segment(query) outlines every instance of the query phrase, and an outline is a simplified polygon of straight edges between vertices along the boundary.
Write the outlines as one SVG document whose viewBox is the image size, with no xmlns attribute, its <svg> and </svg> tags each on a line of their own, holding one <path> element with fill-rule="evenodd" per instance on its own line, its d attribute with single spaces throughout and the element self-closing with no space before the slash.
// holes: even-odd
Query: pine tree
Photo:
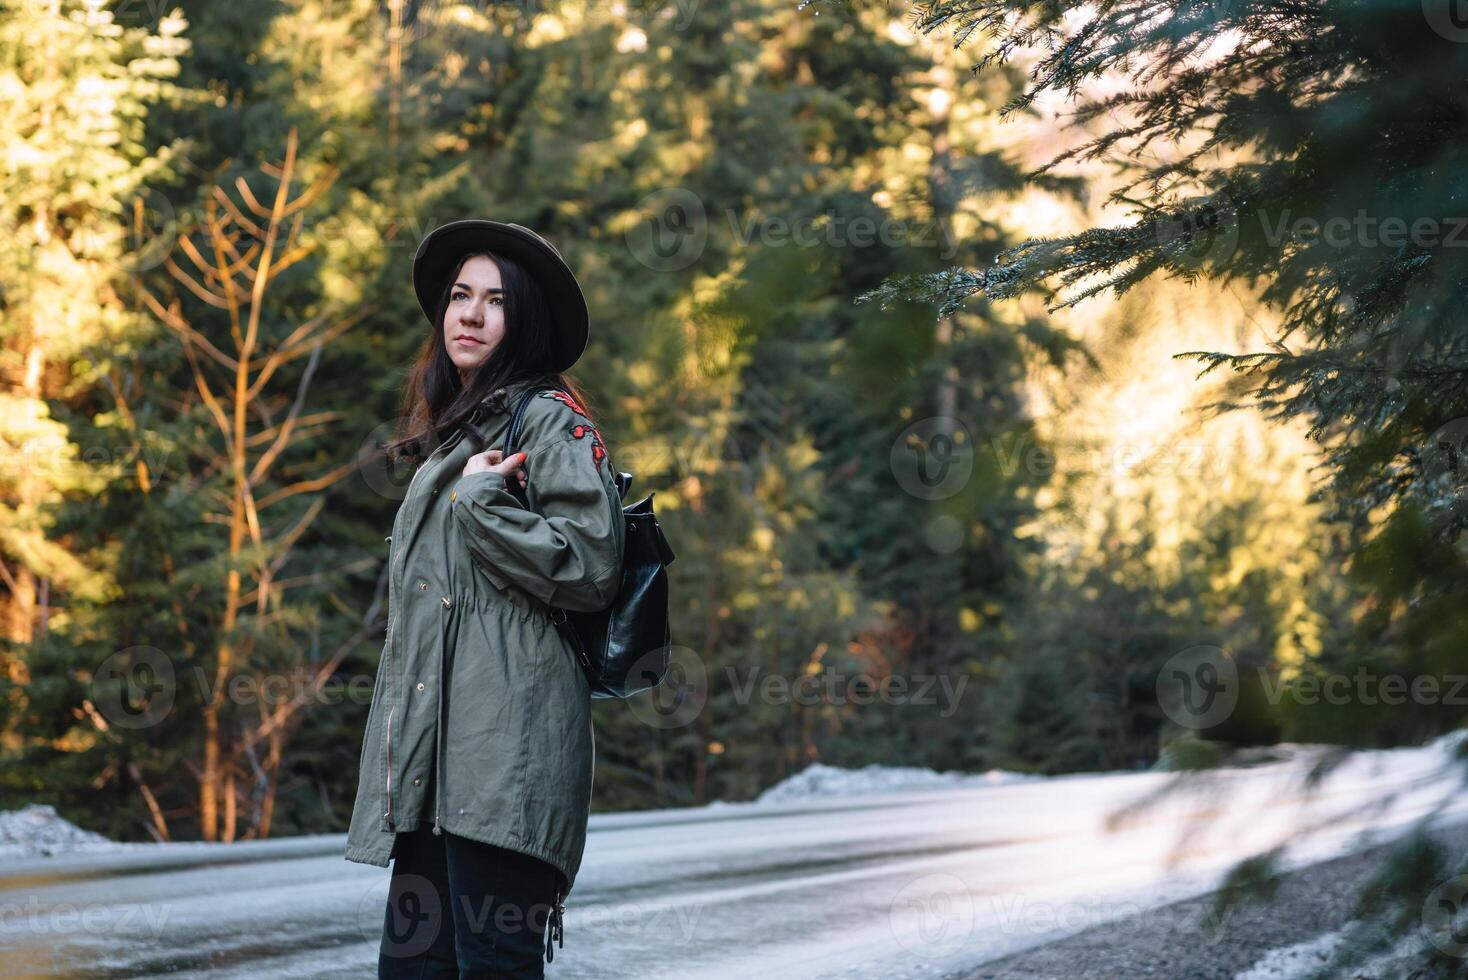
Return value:
<svg viewBox="0 0 1468 980">
<path fill-rule="evenodd" d="M 1447 5 L 1365 0 L 1300 5 L 1278 2 L 1227 4 L 1124 0 L 1096 5 L 1018 0 L 934 0 L 919 9 L 922 30 L 951 29 L 957 43 L 987 38 L 975 69 L 1028 61 L 1030 84 L 1007 108 L 1012 112 L 1058 96 L 1092 134 L 1040 172 L 1059 173 L 1068 163 L 1104 160 L 1121 165 L 1129 178 L 1110 200 L 1132 211 L 1130 221 L 1021 243 L 991 266 L 954 269 L 895 287 L 941 297 L 950 309 L 979 294 L 990 300 L 1039 291 L 1061 310 L 1106 291 L 1124 292 L 1154 277 L 1209 279 L 1255 289 L 1283 320 L 1270 349 L 1256 352 L 1182 351 L 1208 371 L 1232 368 L 1244 388 L 1231 405 L 1260 407 L 1272 420 L 1304 420 L 1327 459 L 1333 515 L 1352 533 L 1351 575 L 1362 594 L 1344 650 L 1331 650 L 1302 664 L 1307 672 L 1355 667 L 1437 681 L 1461 671 L 1468 632 L 1468 577 L 1462 545 L 1468 524 L 1468 469 L 1463 464 L 1468 400 L 1468 335 L 1461 316 L 1467 279 L 1463 254 L 1464 107 L 1446 94 L 1461 87 L 1468 64 L 1462 28 Z M 1289 723 L 1314 732 L 1345 732 L 1357 744 L 1416 739 L 1463 723 L 1464 708 L 1440 703 L 1372 712 L 1359 703 L 1320 719 L 1286 711 Z M 1246 579 L 1205 600 L 1250 603 L 1263 598 Z M 1400 915 L 1386 925 L 1399 931 L 1408 921 Z"/>
<path fill-rule="evenodd" d="M 926 32 L 949 28 L 960 45 L 978 34 L 990 38 L 975 70 L 1028 60 L 1031 83 L 1007 107 L 1013 114 L 1051 93 L 1067 98 L 1091 135 L 1038 171 L 1052 177 L 1071 163 L 1107 160 L 1128 175 L 1109 200 L 1132 210 L 1132 221 L 1019 244 L 992 265 L 952 269 L 890 287 L 943 298 L 945 310 L 981 294 L 987 301 L 1041 291 L 1056 309 L 1072 308 L 1103 291 L 1124 292 L 1153 277 L 1206 278 L 1253 288 L 1282 318 L 1269 350 L 1257 352 L 1178 351 L 1200 362 L 1202 373 L 1230 367 L 1241 381 L 1230 407 L 1258 407 L 1275 421 L 1302 420 L 1321 445 L 1331 478 L 1331 516 L 1350 529 L 1359 557 L 1350 567 L 1365 595 L 1356 620 L 1362 636 L 1390 655 L 1376 667 L 1438 677 L 1455 668 L 1468 628 L 1468 577 L 1461 545 L 1468 522 L 1468 474 L 1462 442 L 1468 427 L 1468 344 L 1459 314 L 1463 299 L 1461 107 L 1440 94 L 1460 82 L 1468 63 L 1460 32 L 1438 8 L 1362 0 L 1324 5 L 1166 3 L 1138 0 L 1107 5 L 1093 17 L 1072 18 L 1070 4 L 941 1 L 923 6 L 919 22 Z M 1462 722 L 1462 707 L 1430 714 L 1439 726 Z M 1108 94 L 1090 95 L 1087 83 L 1106 79 Z"/>
<path fill-rule="evenodd" d="M 46 650 L 64 650 L 88 629 L 89 609 L 120 597 L 123 580 L 116 555 L 89 538 L 74 538 L 61 510 L 65 501 L 83 499 L 135 464 L 137 446 L 109 451 L 73 416 L 85 393 L 108 382 L 144 332 L 141 320 L 119 292 L 139 254 L 137 248 L 149 202 L 145 184 L 173 168 L 180 142 L 150 147 L 144 141 L 145 120 L 162 102 L 187 96 L 173 81 L 189 43 L 182 37 L 187 23 L 176 9 L 150 29 L 121 25 L 103 0 L 6 0 L 0 8 L 0 154 L 7 162 L 0 174 L 0 390 L 0 439 L 5 445 L 0 472 L 0 571 L 5 649 L 0 652 L 0 746 L 8 753 L 84 751 L 101 736 L 79 703 L 61 714 L 50 710 L 58 679 L 48 675 Z M 33 788 L 31 772 L 7 765 L 7 788 Z"/>
<path fill-rule="evenodd" d="M 172 93 L 185 23 L 175 12 L 153 32 L 117 25 L 104 0 L 11 0 L 0 7 L 0 108 L 6 164 L 0 181 L 0 284 L 3 288 L 0 328 L 5 350 L 0 420 L 7 449 L 0 518 L 6 534 L 0 553 L 5 590 L 4 635 L 10 642 L 25 643 L 46 632 L 70 596 L 94 601 L 108 591 L 106 568 L 48 538 L 46 503 L 56 495 L 94 488 L 98 468 L 84 458 L 49 403 L 95 381 L 96 366 L 87 357 L 96 348 L 128 343 L 135 324 L 115 291 L 129 244 L 128 200 L 137 203 L 143 182 L 171 165 L 172 151 L 147 152 L 139 143 L 149 106 Z"/>
<path fill-rule="evenodd" d="M 1453 536 L 1468 523 L 1458 432 L 1444 427 L 1468 412 L 1468 354 L 1459 317 L 1464 261 L 1454 243 L 1463 172 L 1460 107 L 1439 94 L 1462 78 L 1468 56 L 1449 22 L 1412 4 L 1359 0 L 1325 5 L 1172 3 L 1141 0 L 1109 4 L 1093 18 L 1069 18 L 1071 4 L 940 0 L 922 7 L 922 30 L 951 29 L 959 44 L 978 34 L 996 38 L 975 69 L 1033 56 L 1031 83 L 1007 108 L 1018 112 L 1049 92 L 1074 97 L 1078 121 L 1098 124 L 1099 134 L 1055 158 L 1044 172 L 1053 174 L 1069 161 L 1105 159 L 1127 167 L 1131 178 L 1110 197 L 1135 209 L 1130 223 L 1019 245 L 992 267 L 949 271 L 925 283 L 957 304 L 968 296 L 1009 297 L 1039 287 L 1064 307 L 1108 289 L 1123 291 L 1155 275 L 1257 283 L 1285 317 L 1275 348 L 1259 353 L 1194 352 L 1206 368 L 1230 365 L 1250 380 L 1255 403 L 1279 419 L 1303 417 L 1327 447 L 1344 515 L 1363 523 L 1374 507 L 1399 500 L 1423 508 L 1441 535 Z M 1083 96 L 1085 83 L 1104 76 L 1123 83 L 1112 95 Z"/>
</svg>

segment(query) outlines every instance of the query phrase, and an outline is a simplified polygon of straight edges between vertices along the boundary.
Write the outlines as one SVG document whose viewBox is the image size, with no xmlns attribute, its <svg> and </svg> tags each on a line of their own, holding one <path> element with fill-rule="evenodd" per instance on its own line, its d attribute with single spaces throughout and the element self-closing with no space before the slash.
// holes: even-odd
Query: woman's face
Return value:
<svg viewBox="0 0 1468 980">
<path fill-rule="evenodd" d="M 444 343 L 451 359 L 462 374 L 481 364 L 505 336 L 505 327 L 502 282 L 498 266 L 488 258 L 476 256 L 465 262 L 453 284 L 443 323 Z"/>
</svg>

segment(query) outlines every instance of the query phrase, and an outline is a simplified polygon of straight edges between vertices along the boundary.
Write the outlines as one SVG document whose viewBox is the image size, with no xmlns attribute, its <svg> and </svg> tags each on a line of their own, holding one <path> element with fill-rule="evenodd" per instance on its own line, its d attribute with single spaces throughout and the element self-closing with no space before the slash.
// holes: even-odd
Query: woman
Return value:
<svg viewBox="0 0 1468 980">
<path fill-rule="evenodd" d="M 379 958 L 379 977 L 540 977 L 558 936 L 560 904 L 574 883 L 584 850 L 594 759 L 589 687 L 575 654 L 554 625 L 551 608 L 588 611 L 609 607 L 620 583 L 624 529 L 611 460 L 575 384 L 563 373 L 581 356 L 589 332 L 585 301 L 570 269 L 551 244 L 519 225 L 467 219 L 438 228 L 424 240 L 414 260 L 414 288 L 432 330 L 407 384 L 408 435 L 387 449 L 420 463 L 400 504 L 390 538 L 389 622 L 360 759 L 359 782 L 345 857 L 393 869 Z M 517 453 L 507 459 L 501 448 L 520 392 L 541 383 L 555 386 L 530 396 Z M 528 509 L 508 490 L 512 479 L 524 490 Z"/>
</svg>

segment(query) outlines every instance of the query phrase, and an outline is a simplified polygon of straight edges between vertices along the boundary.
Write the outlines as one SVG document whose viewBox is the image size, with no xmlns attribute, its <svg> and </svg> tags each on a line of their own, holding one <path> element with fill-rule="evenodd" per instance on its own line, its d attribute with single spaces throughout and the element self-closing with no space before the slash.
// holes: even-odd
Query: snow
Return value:
<svg viewBox="0 0 1468 980">
<path fill-rule="evenodd" d="M 115 842 L 99 834 L 85 830 L 60 817 L 52 805 L 31 803 L 19 810 L 0 811 L 0 857 L 19 857 L 48 856 L 59 853 L 80 851 L 91 852 L 125 849 L 128 845 Z"/>
<path fill-rule="evenodd" d="M 873 764 L 855 770 L 816 763 L 765 790 L 754 801 L 736 802 L 716 800 L 700 808 L 685 808 L 671 813 L 677 820 L 695 810 L 738 812 L 773 803 L 941 789 L 968 789 L 1046 778 L 996 770 L 981 774 Z M 89 854 L 145 851 L 161 862 L 165 854 L 174 860 L 219 860 L 218 848 L 234 848 L 243 859 L 242 845 L 208 845 L 186 842 L 168 844 L 116 842 L 61 819 L 52 805 L 30 804 L 19 810 L 0 811 L 0 859 L 47 858 L 67 854 Z M 625 815 L 637 823 L 648 819 L 647 810 Z M 276 839 L 275 844 L 294 842 L 310 844 L 309 838 Z M 603 821 L 620 815 L 597 815 Z M 327 836 L 320 839 L 334 843 L 335 837 Z"/>
<path fill-rule="evenodd" d="M 1449 767 L 1460 736 L 1425 747 L 1356 753 L 1316 779 L 1308 752 L 1282 762 L 1220 771 L 1206 781 L 1179 781 L 1165 773 L 1094 774 L 1041 778 L 872 766 L 856 770 L 811 766 L 765 794 L 789 800 L 591 815 L 585 863 L 567 907 L 567 941 L 551 969 L 566 980 L 769 980 L 935 980 L 972 975 L 1001 956 L 1217 889 L 1236 861 L 1283 847 L 1281 865 L 1287 871 L 1394 837 L 1433 813 L 1451 820 L 1468 819 L 1468 798 Z M 0 857 L 0 890 L 8 872 L 16 883 L 1 897 L 0 958 L 23 975 L 235 976 L 258 980 L 349 980 L 374 971 L 391 875 L 387 869 L 343 861 L 344 836 L 229 844 L 145 844 L 118 856 L 61 855 L 32 861 L 20 876 Z M 1293 980 L 1282 970 L 1249 980 Z"/>
<path fill-rule="evenodd" d="M 1468 729 L 1459 729 L 1448 733 L 1430 742 L 1427 747 L 1440 752 L 1450 757 L 1455 757 L 1461 754 L 1468 745 Z"/>
<path fill-rule="evenodd" d="M 929 768 L 872 764 L 856 769 L 813 763 L 803 770 L 768 788 L 755 799 L 757 803 L 784 802 L 795 800 L 941 789 L 968 789 L 1042 779 L 1046 777 L 996 770 L 975 774 L 953 771 L 940 772 Z"/>
<path fill-rule="evenodd" d="M 872 764 L 859 768 L 847 768 L 815 763 L 766 789 L 752 801 L 732 802 L 718 799 L 703 806 L 667 811 L 680 819 L 698 810 L 737 812 L 769 804 L 945 789 L 963 790 L 1041 781 L 1088 780 L 1127 773 L 1085 773 L 1045 776 L 995 769 L 982 773 L 939 771 L 924 767 Z M 200 851 L 200 859 L 214 859 L 212 849 L 241 845 L 155 844 L 120 843 L 83 829 L 61 818 L 52 805 L 30 804 L 19 810 L 0 811 L 0 857 L 20 858 L 144 849 L 161 854 L 210 847 L 210 854 Z M 1463 758 L 1468 749 L 1468 729 L 1461 729 L 1437 738 L 1418 749 L 1399 749 L 1393 751 L 1434 759 L 1444 766 Z M 1330 747 L 1310 744 L 1282 743 L 1259 750 L 1256 757 L 1237 759 L 1242 766 L 1308 761 Z M 641 811 L 624 815 L 642 823 L 652 811 Z M 277 844 L 295 841 L 310 845 L 312 838 L 275 838 Z M 620 815 L 598 814 L 595 819 L 615 821 Z M 333 835 L 315 835 L 322 841 L 335 840 Z"/>
<path fill-rule="evenodd" d="M 1340 970 L 1345 964 L 1332 961 L 1348 943 L 1348 930 L 1344 929 L 1323 934 L 1308 942 L 1272 950 L 1248 970 L 1235 975 L 1234 980 L 1312 980 L 1328 967 L 1334 970 Z M 1374 955 L 1349 967 L 1351 977 L 1382 978 L 1406 976 L 1424 960 L 1418 946 L 1421 937 L 1410 932 L 1398 940 L 1390 950 Z"/>
<path fill-rule="evenodd" d="M 1308 942 L 1272 950 L 1248 970 L 1237 974 L 1233 980 L 1300 980 L 1314 974 L 1328 962 L 1335 949 L 1343 939 L 1343 932 L 1337 931 L 1323 934 Z"/>
</svg>

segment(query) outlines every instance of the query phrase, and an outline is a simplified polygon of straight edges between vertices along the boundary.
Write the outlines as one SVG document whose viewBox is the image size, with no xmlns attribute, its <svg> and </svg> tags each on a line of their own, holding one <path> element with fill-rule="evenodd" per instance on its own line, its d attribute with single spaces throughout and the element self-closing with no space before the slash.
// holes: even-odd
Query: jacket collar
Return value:
<svg viewBox="0 0 1468 980">
<path fill-rule="evenodd" d="M 497 414 L 508 414 L 511 410 L 509 390 L 502 385 L 483 397 L 479 403 L 481 407 L 489 412 Z"/>
<path fill-rule="evenodd" d="M 544 385 L 528 384 L 521 384 L 513 387 L 509 386 L 500 386 L 481 398 L 479 403 L 480 409 L 491 413 L 508 415 L 512 413 L 517 396 L 534 387 L 544 387 Z"/>
</svg>

